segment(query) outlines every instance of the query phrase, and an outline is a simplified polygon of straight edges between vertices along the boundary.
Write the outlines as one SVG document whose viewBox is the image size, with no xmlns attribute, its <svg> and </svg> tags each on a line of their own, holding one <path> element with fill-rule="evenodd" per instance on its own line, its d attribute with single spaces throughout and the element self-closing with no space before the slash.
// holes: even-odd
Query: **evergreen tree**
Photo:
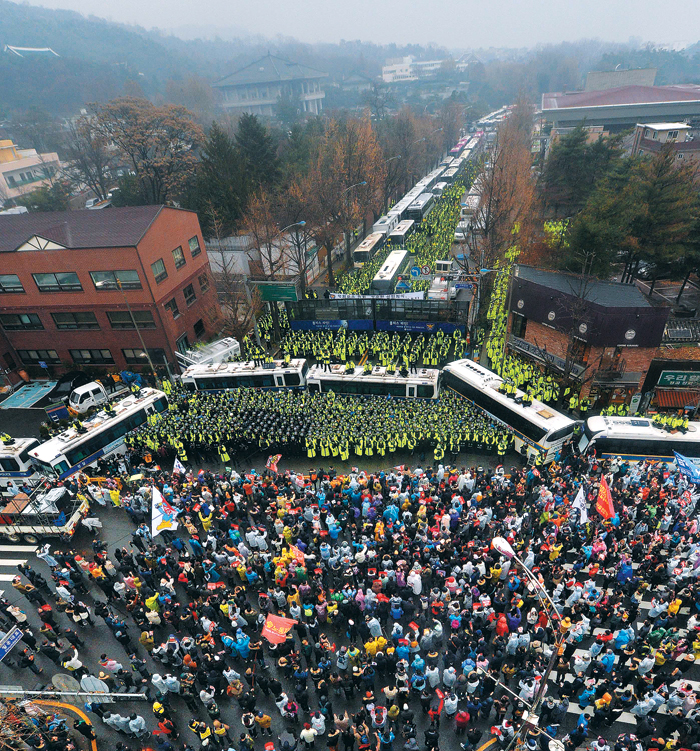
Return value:
<svg viewBox="0 0 700 751">
<path fill-rule="evenodd" d="M 209 236 L 212 230 L 212 216 L 216 216 L 224 236 L 230 234 L 243 213 L 248 197 L 245 173 L 246 165 L 240 150 L 234 141 L 215 121 L 208 132 L 203 146 L 201 161 L 198 167 L 193 193 L 189 202 L 198 212 L 204 235 Z"/>
<path fill-rule="evenodd" d="M 275 186 L 280 176 L 280 167 L 274 142 L 267 130 L 256 115 L 245 113 L 240 118 L 236 135 L 236 142 L 242 154 L 246 167 L 246 177 L 252 189 L 256 189 L 262 186 L 270 188 Z"/>
</svg>

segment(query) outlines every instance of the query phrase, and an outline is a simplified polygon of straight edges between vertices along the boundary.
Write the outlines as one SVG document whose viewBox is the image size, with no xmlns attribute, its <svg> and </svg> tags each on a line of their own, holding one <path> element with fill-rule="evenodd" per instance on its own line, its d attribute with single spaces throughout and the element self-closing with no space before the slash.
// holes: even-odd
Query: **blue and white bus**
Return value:
<svg viewBox="0 0 700 751">
<path fill-rule="evenodd" d="M 237 388 L 259 388 L 266 389 L 305 388 L 308 366 L 305 359 L 291 359 L 288 365 L 282 360 L 275 360 L 268 364 L 258 364 L 252 361 L 246 362 L 231 362 L 189 367 L 181 376 L 181 382 L 189 391 L 198 391 L 217 392 Z"/>
<path fill-rule="evenodd" d="M 0 497 L 10 496 L 8 489 L 8 481 L 12 481 L 17 488 L 24 483 L 33 487 L 42 477 L 37 471 L 28 452 L 40 444 L 36 438 L 16 438 L 7 443 L 0 443 Z"/>
<path fill-rule="evenodd" d="M 167 398 L 164 392 L 151 388 L 142 388 L 138 394 L 132 394 L 119 401 L 112 404 L 112 413 L 102 411 L 83 421 L 81 427 L 71 427 L 28 452 L 39 472 L 48 476 L 64 479 L 89 466 L 94 466 L 101 459 L 125 453 L 124 435 L 147 422 L 150 416 L 163 412 L 168 406 Z"/>
</svg>

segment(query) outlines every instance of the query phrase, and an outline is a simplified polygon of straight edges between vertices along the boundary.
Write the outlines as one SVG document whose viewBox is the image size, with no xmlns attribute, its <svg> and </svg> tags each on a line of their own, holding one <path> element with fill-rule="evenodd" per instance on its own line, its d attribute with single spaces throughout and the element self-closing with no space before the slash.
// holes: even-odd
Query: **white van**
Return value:
<svg viewBox="0 0 700 751">
<path fill-rule="evenodd" d="M 68 406 L 80 414 L 83 414 L 93 407 L 108 403 L 110 399 L 114 398 L 120 395 L 129 393 L 130 389 L 124 382 L 118 382 L 114 383 L 114 388 L 109 387 L 109 393 L 103 384 L 97 381 L 94 381 L 77 388 L 71 393 L 68 402 Z"/>
</svg>

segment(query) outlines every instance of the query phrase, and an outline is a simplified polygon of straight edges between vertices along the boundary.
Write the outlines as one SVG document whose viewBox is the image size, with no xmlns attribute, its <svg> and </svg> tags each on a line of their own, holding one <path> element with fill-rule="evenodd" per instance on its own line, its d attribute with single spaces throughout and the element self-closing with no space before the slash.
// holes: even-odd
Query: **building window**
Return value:
<svg viewBox="0 0 700 751">
<path fill-rule="evenodd" d="M 37 365 L 41 361 L 54 364 L 60 364 L 60 360 L 56 351 L 54 350 L 16 350 L 22 362 L 29 365 Z"/>
<path fill-rule="evenodd" d="M 82 287 L 77 274 L 73 272 L 59 272 L 55 273 L 41 273 L 32 275 L 39 290 L 43 292 L 74 291 L 82 291 Z"/>
<path fill-rule="evenodd" d="M 118 288 L 117 281 L 121 284 L 121 288 L 125 290 L 130 289 L 141 289 L 142 285 L 137 270 L 116 270 L 114 271 L 94 271 L 89 273 L 96 288 L 100 290 L 113 290 Z"/>
<path fill-rule="evenodd" d="M 173 319 L 179 318 L 180 314 L 175 297 L 168 302 L 163 306 L 171 312 Z"/>
<path fill-rule="evenodd" d="M 682 159 L 684 158 L 684 154 L 682 153 L 678 153 L 677 157 L 678 159 Z"/>
<path fill-rule="evenodd" d="M 187 335 L 183 334 L 176 342 L 176 348 L 180 353 L 185 354 L 189 348 L 189 343 Z"/>
<path fill-rule="evenodd" d="M 25 291 L 17 275 L 13 274 L 0 274 L 0 293 L 24 293 Z"/>
<path fill-rule="evenodd" d="M 512 319 L 512 326 L 511 330 L 513 335 L 519 338 L 524 338 L 526 333 L 527 319 L 523 316 L 519 314 L 514 313 Z"/>
<path fill-rule="evenodd" d="M 196 295 L 194 289 L 193 284 L 188 284 L 183 290 L 184 297 L 186 302 L 189 307 L 196 301 Z"/>
<path fill-rule="evenodd" d="M 76 329 L 99 329 L 99 325 L 93 312 L 84 312 L 70 313 L 53 313 L 51 314 L 57 328 L 61 330 Z"/>
<path fill-rule="evenodd" d="M 190 238 L 188 242 L 192 258 L 196 257 L 201 253 L 201 249 L 198 237 L 194 236 L 195 237 Z"/>
<path fill-rule="evenodd" d="M 155 329 L 156 325 L 151 311 L 145 311 L 132 311 L 131 315 L 128 311 L 115 311 L 107 312 L 107 316 L 110 322 L 111 327 L 115 329 L 134 329 L 134 321 L 139 329 Z"/>
<path fill-rule="evenodd" d="M 155 278 L 156 283 L 159 283 L 166 279 L 168 275 L 165 266 L 163 259 L 159 259 L 150 265 Z"/>
<path fill-rule="evenodd" d="M 186 264 L 186 261 L 182 246 L 179 246 L 173 250 L 172 253 L 176 269 L 180 268 Z"/>
<path fill-rule="evenodd" d="M 194 331 L 195 335 L 198 339 L 202 337 L 205 333 L 205 326 L 203 320 L 199 319 L 194 325 Z"/>
<path fill-rule="evenodd" d="M 669 131 L 668 135 L 667 140 L 676 140 L 678 137 L 678 132 L 679 131 L 675 130 L 673 131 Z"/>
<path fill-rule="evenodd" d="M 109 349 L 71 349 L 70 354 L 73 360 L 77 364 L 113 364 L 114 360 Z"/>
<path fill-rule="evenodd" d="M 209 281 L 207 273 L 199 275 L 198 279 L 201 293 L 205 293 L 209 287 Z"/>
<path fill-rule="evenodd" d="M 8 352 L 3 355 L 7 368 L 11 370 L 15 368 L 16 364 L 10 352 Z"/>
<path fill-rule="evenodd" d="M 26 314 L 4 314 L 0 315 L 0 323 L 3 329 L 10 331 L 23 330 L 41 330 L 44 328 L 38 315 L 31 313 Z"/>
<path fill-rule="evenodd" d="M 132 348 L 130 349 L 123 349 L 122 351 L 125 360 L 127 364 L 147 364 L 147 360 L 145 352 L 142 348 Z M 161 364 L 165 362 L 165 353 L 163 349 L 149 349 L 148 352 L 153 363 Z"/>
</svg>

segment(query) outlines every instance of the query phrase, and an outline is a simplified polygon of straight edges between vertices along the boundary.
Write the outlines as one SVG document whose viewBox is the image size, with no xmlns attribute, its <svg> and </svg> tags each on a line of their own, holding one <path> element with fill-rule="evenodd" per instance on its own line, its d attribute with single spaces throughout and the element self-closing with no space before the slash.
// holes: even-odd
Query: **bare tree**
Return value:
<svg viewBox="0 0 700 751">
<path fill-rule="evenodd" d="M 74 122 L 70 122 L 68 128 L 69 139 L 66 148 L 68 160 L 64 166 L 63 172 L 73 185 L 81 188 L 86 185 L 101 200 L 106 200 L 111 186 L 110 172 L 115 165 L 115 155 L 108 142 L 94 127 L 93 118 L 83 116 Z"/>
</svg>

